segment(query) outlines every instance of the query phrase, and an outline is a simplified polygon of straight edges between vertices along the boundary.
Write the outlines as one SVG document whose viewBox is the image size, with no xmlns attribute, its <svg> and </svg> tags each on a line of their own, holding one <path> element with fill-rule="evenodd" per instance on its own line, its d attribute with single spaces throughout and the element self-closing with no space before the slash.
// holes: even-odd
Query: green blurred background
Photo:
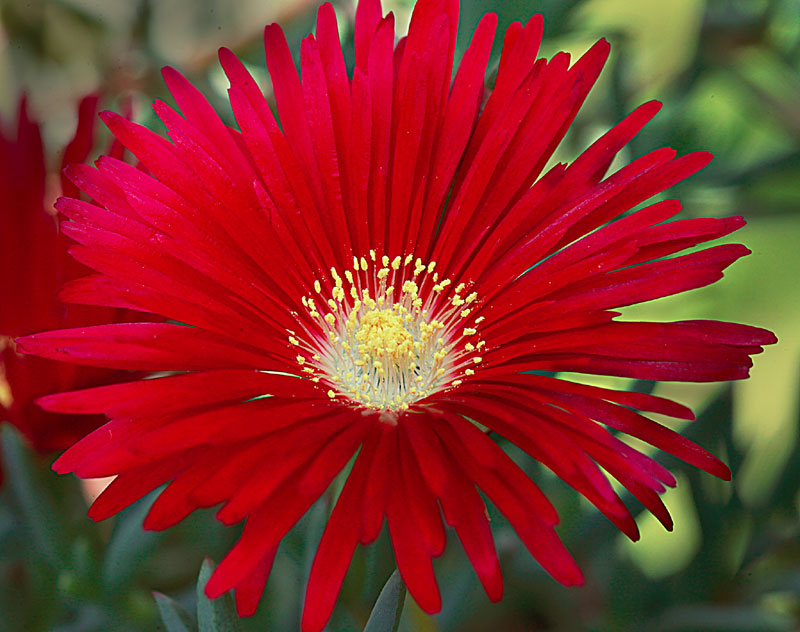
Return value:
<svg viewBox="0 0 800 632">
<path fill-rule="evenodd" d="M 681 483 L 664 498 L 676 521 L 674 533 L 665 533 L 654 519 L 641 515 L 642 541 L 632 544 L 562 483 L 508 447 L 553 499 L 563 516 L 561 534 L 585 571 L 588 583 L 581 589 L 564 589 L 540 571 L 499 513 L 491 514 L 506 581 L 506 597 L 500 605 L 489 604 L 454 537 L 437 565 L 445 601 L 442 614 L 428 618 L 408 599 L 400 628 L 406 632 L 576 630 L 617 631 L 800 630 L 800 552 L 798 512 L 800 449 L 797 445 L 800 373 L 800 283 L 800 3 L 796 0 L 490 0 L 462 0 L 461 51 L 481 14 L 492 9 L 500 14 L 501 27 L 540 11 L 546 17 L 545 56 L 563 49 L 578 56 L 601 36 L 612 42 L 612 58 L 556 158 L 571 158 L 638 104 L 653 97 L 665 102 L 664 110 L 620 158 L 624 162 L 660 145 L 680 150 L 710 149 L 716 156 L 711 166 L 674 190 L 691 216 L 743 215 L 750 224 L 736 235 L 754 251 L 714 286 L 627 310 L 628 319 L 720 318 L 769 327 L 781 341 L 758 358 L 750 380 L 733 386 L 632 383 L 608 378 L 592 382 L 655 391 L 693 406 L 701 418 L 685 427 L 685 433 L 724 458 L 734 471 L 734 483 L 723 483 L 666 458 Z M 224 44 L 242 56 L 269 94 L 260 41 L 263 25 L 278 20 L 285 28 L 292 48 L 299 56 L 299 39 L 312 29 L 317 0 L 0 0 L 0 111 L 7 122 L 23 89 L 29 94 L 34 114 L 41 120 L 53 163 L 74 128 L 76 101 L 87 92 L 100 91 L 105 108 L 118 109 L 125 98 L 133 98 L 136 119 L 160 130 L 148 105 L 156 98 L 167 98 L 158 70 L 173 64 L 197 84 L 228 120 L 227 85 L 216 62 L 216 48 Z M 2 440 L 8 479 L 0 498 L 0 630 L 114 631 L 163 629 L 151 591 L 166 592 L 191 611 L 195 609 L 195 582 L 204 554 L 218 561 L 237 534 L 216 524 L 211 514 L 198 514 L 165 534 L 143 533 L 139 527 L 150 498 L 130 508 L 118 519 L 94 526 L 86 517 L 86 498 L 76 480 L 51 474 L 48 461 L 32 455 L 17 435 L 5 429 Z M 285 539 L 258 615 L 241 623 L 242 630 L 297 630 L 306 573 L 327 512 L 320 502 Z M 329 630 L 360 630 L 393 563 L 385 533 L 374 547 L 358 551 Z M 335 2 L 344 42 L 351 43 L 353 2 Z M 383 0 L 404 30 L 413 1 Z"/>
</svg>

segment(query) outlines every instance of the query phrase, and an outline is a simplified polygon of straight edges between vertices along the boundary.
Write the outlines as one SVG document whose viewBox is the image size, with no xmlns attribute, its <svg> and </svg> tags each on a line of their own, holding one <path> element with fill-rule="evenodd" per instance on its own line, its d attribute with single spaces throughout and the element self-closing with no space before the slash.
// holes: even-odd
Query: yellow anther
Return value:
<svg viewBox="0 0 800 632">
<path fill-rule="evenodd" d="M 305 296 L 301 296 L 301 301 L 304 307 L 308 308 L 309 306 L 308 300 Z"/>
<path fill-rule="evenodd" d="M 476 348 L 479 350 L 486 344 L 485 341 L 479 341 Z"/>
<path fill-rule="evenodd" d="M 405 328 L 401 317 L 397 314 L 390 310 L 372 310 L 362 316 L 355 338 L 361 347 L 372 357 L 385 355 L 396 363 L 412 358 L 413 340 L 413 335 Z M 381 364 L 376 361 L 372 363 L 377 368 L 382 368 Z"/>
<path fill-rule="evenodd" d="M 475 310 L 466 304 L 478 300 L 476 291 L 464 297 L 466 283 L 460 283 L 445 300 L 439 301 L 436 295 L 455 285 L 450 279 L 440 278 L 436 262 L 424 262 L 420 256 L 408 254 L 391 257 L 371 249 L 363 256 L 353 256 L 353 267 L 339 272 L 332 267 L 330 276 L 313 280 L 314 291 L 301 299 L 306 311 L 320 320 L 319 333 L 301 344 L 294 332 L 287 330 L 291 343 L 304 348 L 295 358 L 305 374 L 316 382 L 321 381 L 333 387 L 328 393 L 330 398 L 347 398 L 365 407 L 401 413 L 415 402 L 444 388 L 458 386 L 463 381 L 459 377 L 474 375 L 475 370 L 463 368 L 464 358 L 472 368 L 483 360 L 471 355 L 485 343 L 456 342 L 460 328 L 463 336 L 476 335 L 475 325 L 464 328 Z M 322 294 L 326 294 L 318 311 L 312 296 Z M 342 276 L 350 284 L 344 289 Z"/>
<path fill-rule="evenodd" d="M 481 317 L 476 318 L 475 323 L 478 324 L 479 324 L 485 320 L 485 317 L 481 316 Z"/>
<path fill-rule="evenodd" d="M 402 289 L 405 292 L 414 296 L 418 293 L 418 287 L 416 283 L 409 280 L 404 282 Z"/>
<path fill-rule="evenodd" d="M 478 356 L 472 358 L 473 363 L 478 364 L 481 362 L 482 362 L 482 357 Z"/>
<path fill-rule="evenodd" d="M 309 315 L 313 318 L 319 317 L 319 313 L 315 310 L 317 309 L 312 309 L 309 311 Z"/>
</svg>

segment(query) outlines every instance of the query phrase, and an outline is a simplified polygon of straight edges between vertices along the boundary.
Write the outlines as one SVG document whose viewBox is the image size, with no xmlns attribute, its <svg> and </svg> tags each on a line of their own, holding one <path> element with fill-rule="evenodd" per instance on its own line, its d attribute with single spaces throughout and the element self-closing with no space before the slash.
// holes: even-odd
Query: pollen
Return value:
<svg viewBox="0 0 800 632">
<path fill-rule="evenodd" d="M 471 284 L 465 281 L 455 283 L 435 272 L 436 262 L 426 262 L 410 254 L 380 254 L 372 250 L 365 256 L 354 256 L 352 268 L 339 271 L 334 267 L 310 282 L 318 298 L 307 296 L 298 297 L 308 318 L 299 320 L 305 332 L 289 332 L 289 343 L 294 346 L 299 369 L 324 391 L 331 400 L 350 402 L 353 406 L 400 413 L 435 393 L 460 386 L 464 378 L 474 375 L 482 359 L 476 352 L 483 346 L 474 313 L 480 311 L 480 299 L 476 291 L 463 296 Z M 465 345 L 464 336 L 469 336 L 471 341 Z"/>
</svg>

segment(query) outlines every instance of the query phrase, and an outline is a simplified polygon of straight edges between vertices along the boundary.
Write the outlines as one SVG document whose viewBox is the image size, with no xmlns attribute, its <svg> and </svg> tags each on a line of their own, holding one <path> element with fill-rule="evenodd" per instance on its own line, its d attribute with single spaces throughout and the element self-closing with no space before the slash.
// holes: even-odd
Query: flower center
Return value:
<svg viewBox="0 0 800 632">
<path fill-rule="evenodd" d="M 361 357 L 368 361 L 372 358 L 384 359 L 397 365 L 415 357 L 414 338 L 411 332 L 406 329 L 404 318 L 392 309 L 385 308 L 369 311 L 361 317 L 358 329 L 355 333 L 355 337 Z"/>
<path fill-rule="evenodd" d="M 401 411 L 435 392 L 460 385 L 462 375 L 473 375 L 475 366 L 482 361 L 478 354 L 485 343 L 478 339 L 477 325 L 484 319 L 471 316 L 478 293 L 466 293 L 466 284 L 462 283 L 451 290 L 452 280 L 439 278 L 434 262 L 426 265 L 410 256 L 378 259 L 373 250 L 369 257 L 354 258 L 352 269 L 343 270 L 344 279 L 334 267 L 330 271 L 330 277 L 313 281 L 317 296 L 304 296 L 301 301 L 317 326 L 307 328 L 303 335 L 290 330 L 289 342 L 298 348 L 297 362 L 312 380 L 323 385 L 332 399 L 344 397 L 359 405 L 382 410 Z"/>
</svg>

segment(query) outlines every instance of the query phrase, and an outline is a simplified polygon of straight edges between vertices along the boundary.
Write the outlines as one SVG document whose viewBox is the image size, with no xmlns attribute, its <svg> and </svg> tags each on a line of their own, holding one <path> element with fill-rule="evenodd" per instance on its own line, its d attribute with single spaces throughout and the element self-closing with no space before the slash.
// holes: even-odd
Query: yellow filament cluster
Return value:
<svg viewBox="0 0 800 632">
<path fill-rule="evenodd" d="M 373 250 L 368 257 L 354 257 L 352 269 L 330 269 L 330 277 L 314 280 L 314 294 L 302 297 L 302 304 L 318 328 L 308 328 L 303 335 L 289 330 L 289 343 L 298 349 L 296 360 L 302 371 L 324 387 L 330 398 L 345 397 L 361 405 L 382 410 L 403 411 L 411 404 L 443 389 L 460 385 L 462 376 L 472 375 L 481 358 L 477 353 L 485 343 L 477 339 L 477 327 L 482 318 L 471 318 L 478 297 L 476 292 L 466 293 L 467 286 L 462 282 L 453 289 L 451 279 L 440 279 L 434 262 L 425 264 L 411 255 L 379 258 Z"/>
</svg>

